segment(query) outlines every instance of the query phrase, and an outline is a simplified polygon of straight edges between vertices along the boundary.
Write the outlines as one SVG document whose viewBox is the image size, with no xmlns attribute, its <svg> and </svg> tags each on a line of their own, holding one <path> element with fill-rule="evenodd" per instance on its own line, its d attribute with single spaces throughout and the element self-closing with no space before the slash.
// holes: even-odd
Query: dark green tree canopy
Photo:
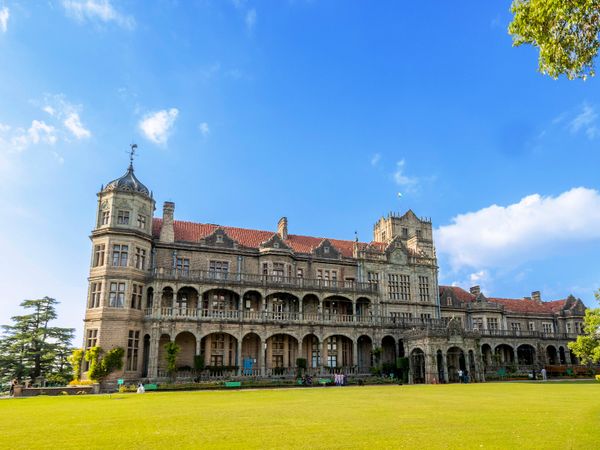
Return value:
<svg viewBox="0 0 600 450">
<path fill-rule="evenodd" d="M 41 299 L 23 301 L 20 306 L 26 310 L 27 314 L 12 317 L 12 325 L 2 325 L 2 335 L 0 339 L 0 379 L 6 380 L 15 377 L 20 378 L 29 377 L 33 379 L 40 376 L 58 375 L 65 377 L 67 382 L 70 378 L 70 365 L 67 360 L 72 351 L 71 344 L 74 334 L 74 329 L 49 326 L 50 322 L 57 319 L 56 306 L 59 302 L 53 298 L 45 297 Z"/>
<path fill-rule="evenodd" d="M 589 76 L 594 76 L 594 60 L 599 50 L 600 14 L 600 0 L 514 0 L 511 6 L 511 12 L 515 15 L 507 31 L 513 36 L 513 45 L 531 44 L 539 48 L 539 71 L 555 79 L 564 74 L 570 79 L 578 78 L 585 79 Z"/>
</svg>

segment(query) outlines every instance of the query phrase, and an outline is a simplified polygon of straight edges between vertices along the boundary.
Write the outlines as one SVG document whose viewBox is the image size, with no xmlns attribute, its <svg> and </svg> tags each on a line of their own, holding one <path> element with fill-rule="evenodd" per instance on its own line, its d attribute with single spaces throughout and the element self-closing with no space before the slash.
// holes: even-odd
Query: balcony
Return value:
<svg viewBox="0 0 600 450">
<path fill-rule="evenodd" d="M 482 337 L 507 337 L 512 338 L 523 337 L 527 338 L 550 339 L 574 340 L 578 337 L 577 333 L 564 333 L 548 332 L 524 330 L 525 331 L 517 330 L 489 329 L 478 330 Z"/>
<path fill-rule="evenodd" d="M 433 328 L 445 331 L 446 326 L 442 320 L 436 319 L 419 319 L 397 318 L 386 316 L 364 315 L 353 315 L 321 313 L 282 312 L 262 311 L 215 310 L 169 307 L 161 307 L 159 308 L 146 308 L 145 313 L 146 320 L 154 320 L 171 319 L 187 321 L 230 323 L 290 324 L 307 325 L 374 326 L 405 329 L 416 328 Z"/>
<path fill-rule="evenodd" d="M 377 294 L 377 286 L 367 282 L 361 282 L 341 280 L 334 280 L 312 279 L 293 277 L 287 277 L 275 275 L 262 275 L 246 273 L 234 273 L 197 270 L 180 270 L 169 268 L 154 268 L 150 274 L 151 279 L 157 280 L 190 282 L 194 283 L 215 284 L 226 286 L 241 286 L 299 290 L 312 290 L 339 293 L 347 292 L 349 293 L 370 295 Z"/>
</svg>

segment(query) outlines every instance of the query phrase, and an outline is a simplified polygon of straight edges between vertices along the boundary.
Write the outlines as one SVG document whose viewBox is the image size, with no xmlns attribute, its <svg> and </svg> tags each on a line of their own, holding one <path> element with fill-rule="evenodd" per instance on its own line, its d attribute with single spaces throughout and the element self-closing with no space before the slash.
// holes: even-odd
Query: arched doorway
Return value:
<svg viewBox="0 0 600 450">
<path fill-rule="evenodd" d="M 261 351 L 263 351 L 260 337 L 255 333 L 252 332 L 245 335 L 242 340 L 242 347 L 241 364 L 242 374 L 247 376 L 252 375 L 258 375 L 260 371 L 262 363 L 262 358 Z"/>
<path fill-rule="evenodd" d="M 560 346 L 559 349 L 559 358 L 560 364 L 566 364 L 566 359 L 565 350 L 563 346 Z"/>
<path fill-rule="evenodd" d="M 425 354 L 420 348 L 416 348 L 411 351 L 410 356 L 410 369 L 412 376 L 412 383 L 417 384 L 425 383 Z"/>
<path fill-rule="evenodd" d="M 382 347 L 381 361 L 383 365 L 395 367 L 396 361 L 396 346 L 395 339 L 391 336 L 385 336 L 382 340 Z"/>
<path fill-rule="evenodd" d="M 312 369 L 316 369 L 321 365 L 320 354 L 320 344 L 319 340 L 316 335 L 312 334 L 308 334 L 303 338 L 302 343 L 302 358 L 306 359 L 307 363 L 307 368 Z"/>
<path fill-rule="evenodd" d="M 213 289 L 204 293 L 202 297 L 202 315 L 205 317 L 232 318 L 236 318 L 239 305 L 239 295 L 232 291 L 224 289 Z"/>
<path fill-rule="evenodd" d="M 225 333 L 212 333 L 203 337 L 201 341 L 201 351 L 204 356 L 204 365 L 212 369 L 221 368 L 226 368 L 229 370 L 233 370 L 238 366 L 236 353 L 237 351 L 237 339 L 232 335 Z"/>
<path fill-rule="evenodd" d="M 196 353 L 196 338 L 191 332 L 180 332 L 175 339 L 175 343 L 179 346 L 180 350 L 176 358 L 177 368 L 180 371 L 191 371 L 194 367 L 194 360 Z"/>
<path fill-rule="evenodd" d="M 190 315 L 194 315 L 198 307 L 198 291 L 192 287 L 185 286 L 179 289 L 177 293 L 175 307 L 178 315 L 186 316 Z"/>
<path fill-rule="evenodd" d="M 158 364 L 159 376 L 163 377 L 167 375 L 167 366 L 165 345 L 171 341 L 169 334 L 162 334 L 159 339 L 158 354 Z"/>
<path fill-rule="evenodd" d="M 373 352 L 372 340 L 369 336 L 363 335 L 358 338 L 357 343 L 357 357 L 358 369 L 359 373 L 370 373 L 370 369 L 372 366 L 372 350 Z"/>
<path fill-rule="evenodd" d="M 324 340 L 323 358 L 324 366 L 328 367 L 331 369 L 338 369 L 350 367 L 352 366 L 352 340 L 346 336 L 340 335 L 333 335 Z"/>
<path fill-rule="evenodd" d="M 505 344 L 501 344 L 495 347 L 495 356 L 499 364 L 502 365 L 513 363 L 515 359 L 514 356 L 514 352 L 513 348 L 509 345 Z"/>
<path fill-rule="evenodd" d="M 491 346 L 488 344 L 483 344 L 481 347 L 482 358 L 483 360 L 484 370 L 490 367 L 494 364 L 493 358 L 493 354 Z"/>
<path fill-rule="evenodd" d="M 553 345 L 549 345 L 546 350 L 546 353 L 548 364 L 553 365 L 559 364 L 558 363 L 558 354 L 556 349 Z"/>
<path fill-rule="evenodd" d="M 317 296 L 313 294 L 308 294 L 304 296 L 302 301 L 303 319 L 309 321 L 318 321 L 319 305 L 319 300 Z"/>
<path fill-rule="evenodd" d="M 536 359 L 535 352 L 535 348 L 528 344 L 521 344 L 517 349 L 517 360 L 519 365 L 534 365 Z"/>
<path fill-rule="evenodd" d="M 286 293 L 275 293 L 267 296 L 266 301 L 267 309 L 269 318 L 275 320 L 296 320 L 299 312 L 299 300 L 296 296 Z"/>
<path fill-rule="evenodd" d="M 368 298 L 364 297 L 359 297 L 356 302 L 356 322 L 365 322 L 370 319 L 371 309 L 371 302 Z"/>
<path fill-rule="evenodd" d="M 295 369 L 298 352 L 298 342 L 296 338 L 288 334 L 274 334 L 266 340 L 267 345 L 266 350 L 266 367 L 271 370 L 272 375 L 281 375 L 291 371 L 288 369 Z"/>
<path fill-rule="evenodd" d="M 150 287 L 147 289 L 146 300 L 146 307 L 149 311 L 150 310 L 154 307 L 154 288 Z"/>
<path fill-rule="evenodd" d="M 445 382 L 445 373 L 444 362 L 443 353 L 441 350 L 437 350 L 436 354 L 437 372 L 437 376 L 438 382 L 443 383 Z"/>
<path fill-rule="evenodd" d="M 457 347 L 450 347 L 447 352 L 447 362 L 448 378 L 450 382 L 457 382 L 461 381 L 459 378 L 459 371 L 460 369 L 463 373 L 467 370 L 466 365 L 464 352 L 461 348 Z"/>
<path fill-rule="evenodd" d="M 335 322 L 352 322 L 352 301 L 346 297 L 338 296 L 331 296 L 324 299 L 323 304 L 323 318 L 328 321 Z"/>
<path fill-rule="evenodd" d="M 174 297 L 173 289 L 170 287 L 165 287 L 162 292 L 161 301 L 161 307 L 164 308 L 172 308 L 173 304 L 173 295 Z"/>
<path fill-rule="evenodd" d="M 257 316 L 262 312 L 261 307 L 262 297 L 260 293 L 256 291 L 248 291 L 243 294 L 242 305 L 245 317 L 252 317 L 253 314 Z"/>
<path fill-rule="evenodd" d="M 147 377 L 148 375 L 149 360 L 150 344 L 150 335 L 146 334 L 143 339 L 142 367 L 142 371 L 141 376 L 143 377 Z"/>
</svg>

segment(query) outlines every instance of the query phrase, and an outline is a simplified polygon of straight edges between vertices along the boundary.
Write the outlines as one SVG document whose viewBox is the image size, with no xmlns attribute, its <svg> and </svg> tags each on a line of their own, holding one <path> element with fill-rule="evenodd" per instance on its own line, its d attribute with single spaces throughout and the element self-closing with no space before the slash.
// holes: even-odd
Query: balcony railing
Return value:
<svg viewBox="0 0 600 450">
<path fill-rule="evenodd" d="M 576 339 L 578 335 L 575 333 L 549 332 L 540 331 L 522 330 L 489 329 L 488 329 L 483 329 L 479 331 L 483 337 L 525 337 L 545 339 Z"/>
<path fill-rule="evenodd" d="M 245 273 L 235 273 L 199 270 L 184 270 L 168 268 L 156 268 L 151 271 L 151 278 L 158 280 L 167 280 L 228 285 L 260 287 L 269 287 L 304 290 L 314 290 L 334 292 L 348 292 L 372 294 L 377 292 L 377 286 L 368 282 L 361 282 L 346 280 L 335 280 L 313 279 L 272 275 L 264 275 Z"/>
</svg>

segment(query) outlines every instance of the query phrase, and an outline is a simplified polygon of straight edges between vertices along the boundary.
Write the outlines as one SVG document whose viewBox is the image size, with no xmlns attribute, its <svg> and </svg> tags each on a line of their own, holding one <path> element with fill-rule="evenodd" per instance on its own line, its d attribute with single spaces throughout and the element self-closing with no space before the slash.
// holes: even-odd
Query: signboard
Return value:
<svg viewBox="0 0 600 450">
<path fill-rule="evenodd" d="M 124 380 L 122 379 L 118 379 L 117 381 L 118 385 L 122 385 L 124 384 Z"/>
</svg>

